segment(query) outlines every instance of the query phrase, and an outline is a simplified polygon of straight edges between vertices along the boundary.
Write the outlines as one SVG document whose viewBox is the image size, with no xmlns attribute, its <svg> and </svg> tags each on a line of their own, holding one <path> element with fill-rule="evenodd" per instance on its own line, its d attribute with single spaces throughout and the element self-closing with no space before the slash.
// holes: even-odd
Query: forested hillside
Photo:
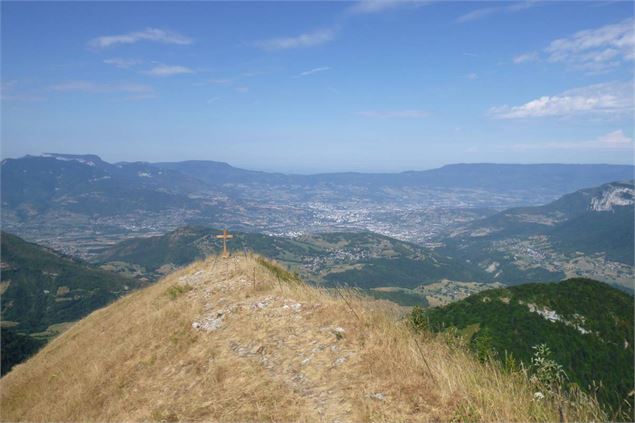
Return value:
<svg viewBox="0 0 635 423">
<path fill-rule="evenodd" d="M 482 357 L 492 354 L 505 363 L 512 358 L 528 367 L 535 352 L 534 347 L 544 343 L 552 351 L 554 360 L 562 366 L 567 376 L 567 383 L 575 383 L 589 392 L 597 391 L 597 395 L 603 404 L 615 410 L 626 406 L 632 413 L 632 397 L 627 397 L 633 389 L 633 297 L 603 283 L 586 279 L 577 278 L 550 284 L 526 284 L 503 289 L 488 290 L 440 308 L 425 310 L 418 309 L 413 312 L 413 317 L 420 327 L 424 326 L 434 331 L 454 331 L 468 340 L 474 351 Z M 627 407 L 625 401 L 631 401 Z"/>
</svg>

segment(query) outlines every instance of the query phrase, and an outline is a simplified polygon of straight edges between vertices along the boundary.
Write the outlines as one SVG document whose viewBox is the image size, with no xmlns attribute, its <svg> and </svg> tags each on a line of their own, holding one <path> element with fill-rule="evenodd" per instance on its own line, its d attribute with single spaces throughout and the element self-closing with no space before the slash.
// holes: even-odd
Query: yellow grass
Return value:
<svg viewBox="0 0 635 423">
<path fill-rule="evenodd" d="M 0 416 L 3 421 L 380 421 L 559 421 L 558 406 L 544 401 L 534 401 L 532 388 L 522 376 L 506 374 L 493 364 L 482 364 L 463 348 L 431 334 L 415 335 L 386 302 L 365 299 L 349 291 L 332 293 L 306 285 L 260 264 L 254 257 L 234 257 L 228 260 L 213 257 L 173 273 L 149 288 L 131 294 L 81 320 L 25 363 L 17 366 L 0 381 Z M 587 403 L 563 410 L 568 421 L 599 420 L 605 418 L 595 405 Z M 192 322 L 205 323 L 215 319 L 224 312 L 219 329 L 210 332 L 192 326 Z"/>
</svg>

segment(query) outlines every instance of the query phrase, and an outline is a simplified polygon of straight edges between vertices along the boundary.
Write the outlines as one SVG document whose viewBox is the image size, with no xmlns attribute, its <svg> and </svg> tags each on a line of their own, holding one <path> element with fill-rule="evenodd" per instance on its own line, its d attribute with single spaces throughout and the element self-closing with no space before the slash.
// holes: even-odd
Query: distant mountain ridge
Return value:
<svg viewBox="0 0 635 423">
<path fill-rule="evenodd" d="M 630 165 L 582 164 L 496 164 L 492 163 L 452 164 L 435 169 L 394 173 L 371 173 L 349 172 L 324 173 L 304 175 L 266 172 L 240 169 L 223 162 L 203 160 L 193 160 L 178 162 L 123 162 L 111 164 L 94 155 L 82 155 L 47 153 L 41 156 L 27 156 L 16 159 L 5 159 L 2 163 L 2 171 L 10 178 L 15 176 L 16 167 L 22 170 L 29 170 L 25 163 L 30 163 L 30 168 L 51 165 L 53 160 L 70 163 L 76 163 L 109 173 L 111 177 L 126 178 L 147 187 L 171 188 L 186 192 L 226 183 L 282 184 L 290 185 L 342 184 L 373 186 L 398 186 L 421 185 L 439 187 L 516 189 L 538 188 L 553 191 L 567 192 L 607 182 L 628 180 L 633 178 L 635 168 Z M 90 176 L 97 177 L 100 173 L 94 171 Z"/>
<path fill-rule="evenodd" d="M 108 163 L 93 155 L 50 154 L 2 160 L 0 181 L 3 228 L 32 241 L 43 243 L 66 253 L 89 259 L 100 247 L 134 236 L 148 236 L 168 232 L 187 225 L 228 227 L 245 232 L 263 232 L 287 236 L 299 233 L 371 231 L 432 247 L 438 244 L 438 239 L 466 222 L 512 207 L 544 204 L 574 190 L 633 178 L 633 166 L 609 165 L 525 165 L 471 164 L 448 165 L 438 169 L 390 174 L 341 173 L 308 175 L 291 175 L 243 170 L 221 162 L 195 161 L 172 163 Z"/>
<path fill-rule="evenodd" d="M 279 199 L 288 196 L 297 200 L 314 200 L 323 197 L 325 193 L 316 187 L 327 187 L 331 191 L 326 198 L 345 199 L 353 194 L 375 200 L 399 199 L 400 194 L 390 191 L 416 187 L 423 189 L 476 189 L 509 192 L 520 190 L 553 197 L 585 187 L 633 178 L 634 166 L 618 165 L 558 165 L 464 164 L 448 165 L 438 169 L 387 174 L 341 173 L 306 175 L 292 175 L 245 170 L 233 167 L 226 163 L 210 161 L 191 161 L 158 163 L 136 162 L 107 163 L 95 155 L 81 155 L 49 153 L 41 156 L 31 156 L 2 160 L 1 171 L 2 205 L 5 210 L 15 213 L 21 220 L 48 211 L 63 211 L 89 215 L 114 215 L 138 210 L 157 211 L 174 208 L 199 212 L 206 209 L 212 214 L 220 205 L 209 199 L 209 195 L 220 195 L 225 198 L 251 199 L 259 189 L 270 198 L 270 191 L 277 191 Z"/>
<path fill-rule="evenodd" d="M 188 205 L 188 194 L 199 189 L 200 182 L 177 172 L 161 169 L 146 163 L 110 164 L 93 155 L 71 155 L 50 153 L 43 156 L 29 156 L 19 159 L 7 159 L 2 161 L 2 203 L 4 208 L 15 209 L 26 215 L 51 209 L 59 209 L 88 214 L 96 213 L 105 215 L 125 212 L 140 208 L 153 210 L 162 209 L 167 205 L 177 203 Z"/>
<path fill-rule="evenodd" d="M 399 186 L 422 185 L 439 187 L 483 188 L 526 189 L 530 187 L 538 187 L 549 190 L 567 192 L 607 182 L 633 179 L 635 167 L 629 165 L 545 164 L 497 164 L 491 163 L 457 164 L 446 165 L 436 169 L 387 173 L 337 172 L 304 175 L 262 172 L 240 169 L 223 162 L 198 160 L 194 161 L 153 163 L 161 168 L 179 171 L 192 177 L 197 177 L 209 184 L 231 182 L 269 184 L 307 185 L 322 184 L 357 184 L 371 186 Z"/>
</svg>

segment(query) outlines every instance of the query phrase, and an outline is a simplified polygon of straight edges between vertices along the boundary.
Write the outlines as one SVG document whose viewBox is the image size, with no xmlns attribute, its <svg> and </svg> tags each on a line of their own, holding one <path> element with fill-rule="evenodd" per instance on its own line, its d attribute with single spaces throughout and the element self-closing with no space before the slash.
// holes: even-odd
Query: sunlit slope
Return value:
<svg viewBox="0 0 635 423">
<path fill-rule="evenodd" d="M 440 336 L 414 334 L 387 303 L 372 302 L 347 291 L 330 292 L 307 286 L 287 272 L 263 259 L 242 256 L 224 260 L 213 257 L 175 272 L 154 285 L 127 296 L 83 319 L 25 363 L 17 366 L 0 381 L 0 406 L 2 421 L 376 421 L 439 421 L 462 420 L 505 421 L 558 421 L 558 408 L 547 401 L 533 401 L 533 392 L 523 378 L 502 373 L 496 366 L 478 363 L 463 347 L 450 346 Z M 572 420 L 602 419 L 596 408 L 587 410 L 567 409 L 567 417 Z"/>
</svg>

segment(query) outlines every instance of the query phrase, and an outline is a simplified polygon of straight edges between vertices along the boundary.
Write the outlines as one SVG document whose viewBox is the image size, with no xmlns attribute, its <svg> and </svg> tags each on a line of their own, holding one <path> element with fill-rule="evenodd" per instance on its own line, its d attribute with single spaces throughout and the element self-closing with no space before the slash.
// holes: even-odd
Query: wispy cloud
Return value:
<svg viewBox="0 0 635 423">
<path fill-rule="evenodd" d="M 211 79 L 207 81 L 207 83 L 212 84 L 224 85 L 229 84 L 233 82 L 233 80 L 228 78 L 224 78 L 226 79 Z"/>
<path fill-rule="evenodd" d="M 603 26 L 598 28 L 580 31 L 569 37 L 554 40 L 544 49 L 549 61 L 563 63 L 572 67 L 592 72 L 601 72 L 617 66 L 626 61 L 633 61 L 635 57 L 635 34 L 633 17 L 620 22 Z"/>
<path fill-rule="evenodd" d="M 143 61 L 135 59 L 117 58 L 103 59 L 103 63 L 111 65 L 121 69 L 126 69 L 143 63 Z"/>
<path fill-rule="evenodd" d="M 261 49 L 269 51 L 292 49 L 301 48 L 313 47 L 327 43 L 331 41 L 335 38 L 335 29 L 321 29 L 316 31 L 304 33 L 296 36 L 275 38 L 258 41 L 252 44 Z"/>
<path fill-rule="evenodd" d="M 158 42 L 168 44 L 185 45 L 190 44 L 194 41 L 192 39 L 179 33 L 172 31 L 154 28 L 147 28 L 141 31 L 137 31 L 118 35 L 110 35 L 97 37 L 89 41 L 88 45 L 93 48 L 104 48 L 122 44 L 133 44 L 142 41 L 147 41 Z"/>
<path fill-rule="evenodd" d="M 348 13 L 353 14 L 370 14 L 382 12 L 386 10 L 396 8 L 402 6 L 422 5 L 430 2 L 426 1 L 399 0 L 362 0 L 357 2 L 349 8 Z"/>
<path fill-rule="evenodd" d="M 633 113 L 633 102 L 632 85 L 628 83 L 611 82 L 574 89 L 552 96 L 543 96 L 539 98 L 518 106 L 501 106 L 490 109 L 489 115 L 497 119 L 516 119 L 550 117 L 566 117 L 580 115 L 608 116 L 613 117 L 620 114 Z"/>
<path fill-rule="evenodd" d="M 473 72 L 466 75 L 466 78 L 470 80 L 477 80 L 479 75 Z"/>
<path fill-rule="evenodd" d="M 237 86 L 239 87 L 235 87 L 235 90 L 240 93 L 245 94 L 249 92 L 249 87 L 247 86 Z"/>
<path fill-rule="evenodd" d="M 517 2 L 509 4 L 505 6 L 501 6 L 481 8 L 473 10 L 463 15 L 459 16 L 456 20 L 457 23 L 465 23 L 482 19 L 501 13 L 514 13 L 528 9 L 534 5 L 534 1 L 527 1 L 523 2 Z"/>
<path fill-rule="evenodd" d="M 429 116 L 427 112 L 420 110 L 398 110 L 394 111 L 367 111 L 357 112 L 357 115 L 360 116 L 370 118 L 388 119 L 393 118 L 425 118 Z"/>
<path fill-rule="evenodd" d="M 218 85 L 231 85 L 236 80 L 229 78 L 213 78 L 215 79 L 210 79 L 193 83 L 192 85 L 197 86 Z"/>
<path fill-rule="evenodd" d="M 48 89 L 52 91 L 63 92 L 105 93 L 120 92 L 134 94 L 145 95 L 154 93 L 154 89 L 150 86 L 142 84 L 121 83 L 111 84 L 80 80 L 74 80 L 52 85 Z"/>
<path fill-rule="evenodd" d="M 8 81 L 2 81 L 0 84 L 0 90 L 2 91 L 9 90 L 14 88 L 18 85 L 18 81 L 16 80 L 12 80 Z"/>
<path fill-rule="evenodd" d="M 633 138 L 626 135 L 623 130 L 617 130 L 606 134 L 598 138 L 597 142 L 601 145 L 613 148 L 633 147 Z"/>
<path fill-rule="evenodd" d="M 176 75 L 183 74 L 190 74 L 195 72 L 188 67 L 177 65 L 167 65 L 161 64 L 151 69 L 141 72 L 148 75 L 163 77 Z"/>
<path fill-rule="evenodd" d="M 505 148 L 518 151 L 537 150 L 631 150 L 634 146 L 634 142 L 633 138 L 628 136 L 620 129 L 608 133 L 600 136 L 592 140 L 580 141 L 561 141 L 541 143 L 531 143 L 511 144 Z"/>
<path fill-rule="evenodd" d="M 211 104 L 216 102 L 217 101 L 221 99 L 221 97 L 217 96 L 210 98 L 207 100 L 208 105 L 209 104 Z"/>
<path fill-rule="evenodd" d="M 331 69 L 331 67 L 325 66 L 323 67 L 319 67 L 315 68 L 302 72 L 295 77 L 303 77 L 311 75 L 322 72 L 327 71 Z"/>
<path fill-rule="evenodd" d="M 19 84 L 17 80 L 13 80 L 9 81 L 3 82 L 0 85 L 0 99 L 3 101 L 28 102 L 32 102 L 41 101 L 46 99 L 46 97 L 38 94 L 19 92 L 16 90 L 19 88 Z"/>
<path fill-rule="evenodd" d="M 513 59 L 513 63 L 516 64 L 521 64 L 535 61 L 539 60 L 539 54 L 536 52 L 528 52 L 515 56 Z"/>
<path fill-rule="evenodd" d="M 463 15 L 459 16 L 455 21 L 459 23 L 463 23 L 477 20 L 482 19 L 489 16 L 499 12 L 502 9 L 498 7 L 492 7 L 488 8 L 484 8 L 476 9 Z"/>
</svg>

